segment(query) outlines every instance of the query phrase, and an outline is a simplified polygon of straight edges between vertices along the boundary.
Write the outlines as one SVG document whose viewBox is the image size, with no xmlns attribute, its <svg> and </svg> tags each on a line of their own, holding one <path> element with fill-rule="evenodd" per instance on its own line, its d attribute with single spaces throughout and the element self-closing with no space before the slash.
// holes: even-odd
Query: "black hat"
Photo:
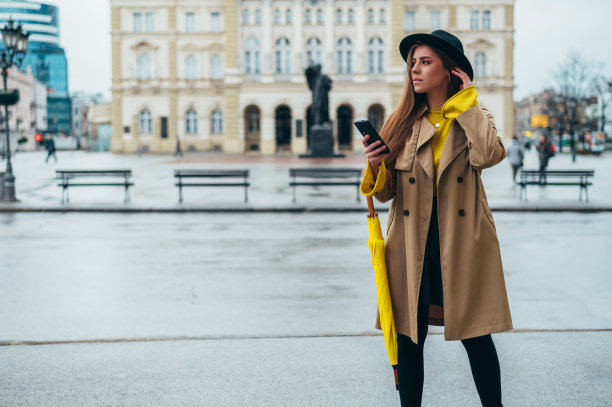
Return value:
<svg viewBox="0 0 612 407">
<path fill-rule="evenodd" d="M 421 43 L 431 45 L 440 50 L 452 59 L 462 69 L 467 73 L 472 81 L 474 76 L 472 67 L 464 52 L 463 46 L 460 40 L 455 36 L 443 30 L 435 30 L 431 34 L 421 33 L 413 34 L 405 37 L 400 43 L 399 48 L 402 58 L 406 61 L 410 49 L 417 43 Z"/>
</svg>

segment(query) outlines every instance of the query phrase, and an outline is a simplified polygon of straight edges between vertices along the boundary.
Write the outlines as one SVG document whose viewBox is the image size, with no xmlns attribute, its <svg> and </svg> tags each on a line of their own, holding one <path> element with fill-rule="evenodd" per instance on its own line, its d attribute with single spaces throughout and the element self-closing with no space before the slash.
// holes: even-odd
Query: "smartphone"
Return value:
<svg viewBox="0 0 612 407">
<path fill-rule="evenodd" d="M 381 141 L 377 148 L 384 146 L 387 148 L 378 155 L 388 154 L 391 152 L 384 142 L 369 120 L 359 120 L 354 122 L 354 124 L 363 136 L 368 135 L 371 137 L 367 140 L 368 146 L 377 141 Z"/>
</svg>

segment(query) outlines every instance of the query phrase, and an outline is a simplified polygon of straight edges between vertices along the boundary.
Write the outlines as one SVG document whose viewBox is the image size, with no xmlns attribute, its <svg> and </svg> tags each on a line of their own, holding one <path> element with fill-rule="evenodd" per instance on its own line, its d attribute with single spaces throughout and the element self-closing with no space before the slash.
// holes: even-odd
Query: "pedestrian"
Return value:
<svg viewBox="0 0 612 407">
<path fill-rule="evenodd" d="M 179 138 L 177 137 L 176 141 L 176 145 L 175 154 L 174 152 L 173 156 L 179 156 L 183 157 L 183 153 L 181 147 Z"/>
<path fill-rule="evenodd" d="M 548 165 L 549 159 L 554 155 L 554 151 L 552 145 L 545 134 L 540 134 L 539 138 L 539 142 L 537 146 L 539 161 L 539 172 L 545 171 Z M 539 180 L 541 184 L 546 184 L 546 176 L 542 173 L 540 174 Z"/>
<path fill-rule="evenodd" d="M 48 152 L 47 156 L 45 160 L 45 163 L 47 163 L 50 157 L 53 156 L 56 164 L 58 160 L 57 160 L 55 144 L 52 136 L 48 137 L 45 143 L 45 148 L 46 148 Z"/>
<path fill-rule="evenodd" d="M 502 406 L 500 365 L 491 334 L 511 330 L 512 324 L 495 223 L 488 205 L 480 174 L 482 170 L 497 164 L 505 158 L 506 152 L 491 114 L 477 103 L 478 94 L 472 83 L 473 69 L 458 38 L 442 29 L 428 34 L 420 33 L 407 36 L 400 43 L 400 54 L 407 63 L 407 79 L 401 99 L 381 129 L 381 136 L 391 152 L 386 155 L 377 155 L 385 149 L 377 142 L 367 146 L 368 135 L 362 139 L 368 160 L 361 191 L 371 191 L 379 202 L 392 201 L 388 218 L 385 256 L 397 338 L 399 395 L 402 407 L 421 405 L 424 378 L 423 349 L 429 325 L 444 326 L 445 341 L 460 340 L 466 350 L 476 388 L 483 406 Z M 388 171 L 379 171 L 383 158 Z M 376 327 L 381 329 L 377 316 Z"/>
<path fill-rule="evenodd" d="M 517 136 L 515 135 L 510 146 L 508 150 L 508 158 L 510 162 L 512 169 L 512 178 L 514 183 L 516 183 L 516 176 L 518 169 L 523 166 L 524 153 L 524 149 L 519 140 Z"/>
</svg>

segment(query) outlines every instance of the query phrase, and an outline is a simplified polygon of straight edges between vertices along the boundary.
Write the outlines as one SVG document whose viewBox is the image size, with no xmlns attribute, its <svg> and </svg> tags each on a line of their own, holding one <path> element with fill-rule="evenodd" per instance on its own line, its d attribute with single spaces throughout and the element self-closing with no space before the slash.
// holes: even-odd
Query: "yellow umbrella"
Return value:
<svg viewBox="0 0 612 407">
<path fill-rule="evenodd" d="M 369 238 L 367 244 L 370 249 L 374 268 L 378 300 L 379 319 L 385 342 L 389 360 L 393 368 L 396 386 L 398 389 L 397 369 L 397 343 L 394 319 L 388 281 L 386 264 L 385 259 L 385 249 L 379 217 L 374 211 L 372 196 L 381 190 L 385 184 L 387 173 L 383 160 L 379 170 L 379 175 L 374 182 L 371 170 L 369 167 L 365 175 L 360 188 L 362 194 L 367 197 L 369 213 L 367 218 L 369 233 Z M 367 166 L 370 167 L 369 160 Z"/>
</svg>

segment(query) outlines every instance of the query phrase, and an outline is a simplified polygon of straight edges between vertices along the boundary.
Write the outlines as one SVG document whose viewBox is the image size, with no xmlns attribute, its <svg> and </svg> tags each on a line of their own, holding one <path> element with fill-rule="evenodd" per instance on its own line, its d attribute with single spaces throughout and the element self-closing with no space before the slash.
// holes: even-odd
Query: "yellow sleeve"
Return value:
<svg viewBox="0 0 612 407">
<path fill-rule="evenodd" d="M 458 92 L 446 101 L 442 109 L 443 117 L 447 119 L 454 119 L 462 113 L 479 104 L 477 100 L 478 94 L 474 86 L 472 85 Z"/>
<path fill-rule="evenodd" d="M 361 194 L 367 197 L 372 197 L 383 189 L 385 185 L 386 181 L 386 170 L 384 160 L 380 164 L 378 173 L 376 181 L 374 181 L 373 172 L 370 161 L 367 159 L 367 166 L 360 186 L 360 190 Z"/>
</svg>

